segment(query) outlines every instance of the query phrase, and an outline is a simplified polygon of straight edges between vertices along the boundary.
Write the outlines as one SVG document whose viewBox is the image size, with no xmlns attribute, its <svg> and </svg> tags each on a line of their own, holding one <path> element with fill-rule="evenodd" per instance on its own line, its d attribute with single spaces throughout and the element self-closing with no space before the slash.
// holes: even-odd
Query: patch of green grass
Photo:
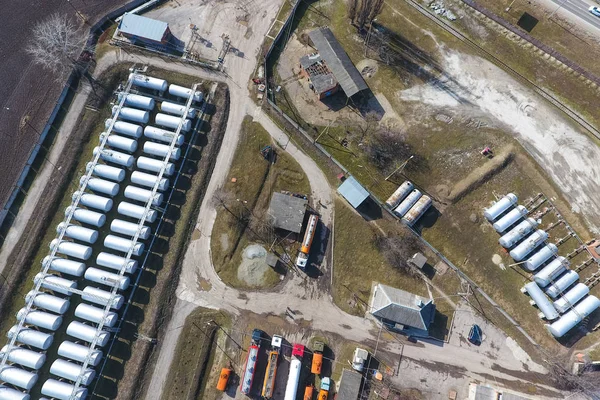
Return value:
<svg viewBox="0 0 600 400">
<path fill-rule="evenodd" d="M 238 267 L 242 260 L 242 252 L 249 244 L 256 243 L 269 247 L 274 238 L 269 234 L 261 235 L 253 234 L 252 229 L 240 216 L 245 213 L 256 219 L 265 218 L 272 193 L 285 190 L 295 193 L 310 194 L 310 186 L 306 177 L 298 163 L 284 151 L 275 145 L 267 131 L 248 117 L 244 120 L 240 139 L 227 180 L 222 189 L 218 199 L 219 211 L 212 231 L 211 249 L 214 266 L 219 275 L 228 285 L 243 288 L 249 285 L 238 278 Z M 280 281 L 280 276 L 270 268 L 265 274 L 261 287 L 272 287 Z M 261 154 L 261 149 L 270 144 L 276 152 L 275 163 L 270 165 Z"/>
</svg>

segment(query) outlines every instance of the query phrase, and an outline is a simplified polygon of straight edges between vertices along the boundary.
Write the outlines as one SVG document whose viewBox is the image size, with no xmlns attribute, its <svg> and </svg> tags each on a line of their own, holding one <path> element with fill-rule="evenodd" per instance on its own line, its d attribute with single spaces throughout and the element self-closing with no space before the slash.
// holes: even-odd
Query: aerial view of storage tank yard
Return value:
<svg viewBox="0 0 600 400">
<path fill-rule="evenodd" d="M 23 44 L 3 67 L 8 92 L 0 114 L 1 143 L 14 142 L 15 153 L 0 162 L 7 170 L 0 229 L 0 400 L 166 399 L 372 400 L 377 399 L 595 399 L 600 397 L 600 253 L 597 196 L 587 180 L 596 175 L 596 120 L 580 97 L 594 89 L 595 70 L 567 49 L 579 46 L 551 35 L 539 36 L 552 17 L 592 43 L 570 14 L 595 27 L 597 13 L 573 0 L 551 9 L 508 1 L 448 2 L 293 0 L 195 2 L 181 1 L 110 1 L 101 6 L 74 1 L 49 3 L 25 18 L 15 4 L 14 20 L 0 30 L 22 24 Z M 577 95 L 548 80 L 567 68 L 580 75 L 560 78 L 577 87 Z M 42 94 L 32 73 L 48 75 L 48 92 Z M 520 16 L 547 16 L 531 27 Z M 564 64 L 529 70 L 531 62 Z M 582 149 L 589 171 L 572 154 Z M 503 46 L 523 45 L 506 54 Z M 30 67 L 15 68 L 24 59 Z"/>
</svg>

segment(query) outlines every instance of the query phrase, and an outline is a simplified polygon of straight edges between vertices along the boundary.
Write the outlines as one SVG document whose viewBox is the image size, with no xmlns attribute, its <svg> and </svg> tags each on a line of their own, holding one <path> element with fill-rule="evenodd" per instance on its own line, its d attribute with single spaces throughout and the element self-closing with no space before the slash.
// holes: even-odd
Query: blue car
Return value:
<svg viewBox="0 0 600 400">
<path fill-rule="evenodd" d="M 471 329 L 468 338 L 469 342 L 477 346 L 481 345 L 482 339 L 482 331 L 480 327 L 478 325 L 474 324 Z"/>
<path fill-rule="evenodd" d="M 596 6 L 593 6 L 588 9 L 590 13 L 591 13 L 596 16 L 600 17 L 600 8 Z"/>
</svg>

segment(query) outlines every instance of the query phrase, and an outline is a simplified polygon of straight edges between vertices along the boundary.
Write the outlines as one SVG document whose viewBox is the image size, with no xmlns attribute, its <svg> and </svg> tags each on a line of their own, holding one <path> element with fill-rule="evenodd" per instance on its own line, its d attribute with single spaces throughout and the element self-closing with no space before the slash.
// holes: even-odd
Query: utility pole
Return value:
<svg viewBox="0 0 600 400">
<path fill-rule="evenodd" d="M 513 0 L 505 10 L 505 12 L 509 12 L 509 11 L 514 3 L 515 3 L 516 0 Z"/>
<path fill-rule="evenodd" d="M 334 121 L 330 121 L 330 122 L 317 137 L 314 141 L 313 144 L 317 143 L 320 138 L 324 133 L 328 132 L 328 131 L 330 127 L 333 122 Z"/>
<path fill-rule="evenodd" d="M 389 175 L 385 178 L 385 182 L 386 181 L 393 176 L 396 172 L 401 171 L 414 156 L 415 155 L 412 155 L 403 163 L 395 170 Z"/>
<path fill-rule="evenodd" d="M 551 19 L 554 14 L 561 8 L 563 7 L 563 5 L 569 0 L 563 0 L 556 9 L 552 12 L 548 18 L 549 19 Z"/>
<path fill-rule="evenodd" d="M 75 7 L 71 2 L 71 0 L 66 0 L 67 4 L 72 8 L 80 19 L 86 24 L 88 24 L 87 18 L 78 10 Z"/>
</svg>

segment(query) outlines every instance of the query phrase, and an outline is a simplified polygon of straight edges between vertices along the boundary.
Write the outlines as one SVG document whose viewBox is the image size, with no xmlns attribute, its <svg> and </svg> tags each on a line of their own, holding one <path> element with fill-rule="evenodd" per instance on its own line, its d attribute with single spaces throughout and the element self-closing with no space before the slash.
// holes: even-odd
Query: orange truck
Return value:
<svg viewBox="0 0 600 400">
<path fill-rule="evenodd" d="M 308 223 L 298 256 L 297 255 L 296 264 L 297 266 L 302 269 L 306 268 L 310 250 L 315 234 L 317 227 L 318 219 L 319 219 L 317 215 L 311 215 L 309 218 Z"/>
<path fill-rule="evenodd" d="M 216 388 L 221 391 L 225 391 L 227 386 L 228 381 L 232 370 L 229 368 L 222 368 L 218 382 Z"/>
<path fill-rule="evenodd" d="M 313 396 L 314 386 L 310 385 L 307 385 L 305 389 L 304 396 L 303 400 L 312 400 Z"/>
<path fill-rule="evenodd" d="M 313 357 L 312 358 L 311 373 L 318 375 L 320 374 L 322 369 L 323 355 L 324 347 L 324 343 L 320 342 L 315 342 L 314 347 Z"/>
<path fill-rule="evenodd" d="M 321 380 L 320 390 L 318 395 L 317 400 L 327 400 L 330 388 L 331 382 L 329 377 L 326 377 Z"/>
</svg>

